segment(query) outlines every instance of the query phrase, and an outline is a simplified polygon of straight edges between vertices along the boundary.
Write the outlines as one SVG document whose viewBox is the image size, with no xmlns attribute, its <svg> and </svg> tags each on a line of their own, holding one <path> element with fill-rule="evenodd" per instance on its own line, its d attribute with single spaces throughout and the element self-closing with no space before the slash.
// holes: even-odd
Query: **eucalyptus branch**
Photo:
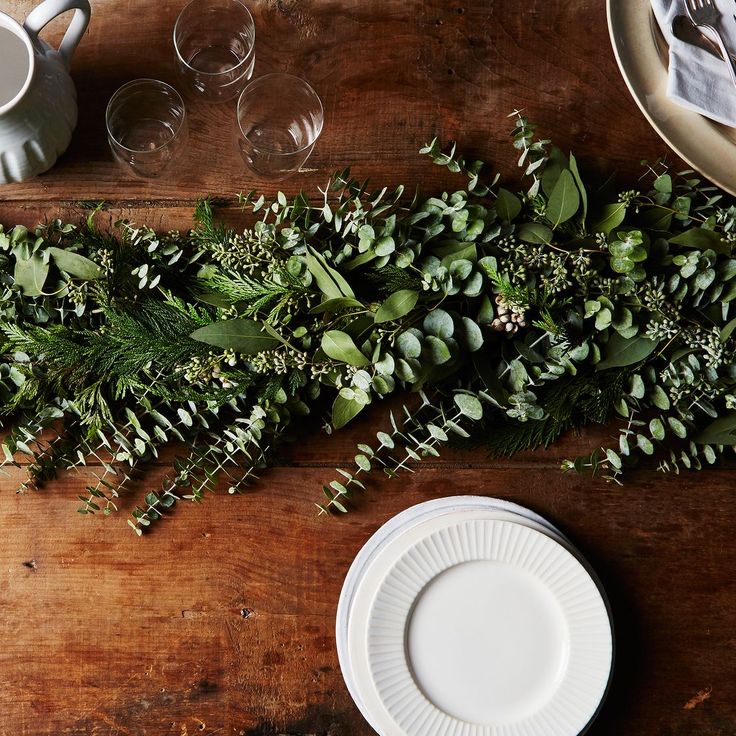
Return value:
<svg viewBox="0 0 736 736">
<path fill-rule="evenodd" d="M 21 226 L 0 233 L 0 413 L 12 424 L 4 446 L 7 464 L 20 451 L 29 456 L 27 488 L 52 476 L 60 468 L 94 464 L 97 478 L 80 497 L 82 513 L 114 511 L 140 466 L 163 446 L 183 442 L 189 449 L 160 487 L 145 494 L 130 523 L 139 531 L 160 518 L 181 498 L 200 502 L 222 477 L 234 492 L 254 476 L 275 438 L 295 417 L 317 413 L 330 404 L 329 430 L 342 428 L 371 405 L 402 391 L 420 392 L 420 406 L 391 419 L 392 429 L 359 446 L 354 468 L 327 485 L 321 511 L 345 510 L 371 469 L 395 476 L 438 452 L 451 436 L 484 444 L 491 454 L 506 455 L 554 442 L 564 430 L 609 421 L 617 410 L 626 423 L 610 446 L 564 465 L 580 472 L 602 472 L 617 483 L 637 461 L 659 454 L 659 469 L 673 471 L 710 465 L 736 444 L 736 257 L 736 203 L 689 172 L 672 173 L 663 163 L 650 168 L 635 189 L 613 191 L 610 182 L 586 181 L 574 156 L 537 137 L 533 126 L 517 110 L 512 136 L 526 184 L 499 186 L 481 161 L 467 162 L 454 146 L 445 151 L 436 139 L 422 150 L 436 163 L 466 178 L 453 191 L 408 197 L 405 185 L 372 188 L 343 169 L 310 201 L 306 194 L 244 194 L 240 202 L 252 212 L 254 225 L 239 232 L 219 220 L 214 200 L 199 201 L 191 231 L 159 233 L 147 226 L 121 221 L 114 232 L 100 232 L 91 215 L 77 227 L 54 220 L 32 232 Z"/>
<path fill-rule="evenodd" d="M 392 429 L 390 433 L 379 431 L 376 435 L 378 445 L 375 449 L 364 443 L 358 445 L 359 454 L 355 456 L 356 469 L 352 472 L 337 468 L 337 472 L 343 476 L 344 481 L 332 480 L 328 486 L 323 486 L 323 492 L 327 499 L 327 504 L 317 504 L 321 514 L 329 513 L 333 508 L 343 513 L 347 512 L 346 502 L 351 500 L 355 489 L 365 490 L 365 485 L 356 477 L 361 473 L 369 473 L 377 463 L 388 477 L 395 478 L 402 470 L 413 472 L 409 462 L 420 462 L 426 456 L 439 457 L 437 446 L 448 442 L 451 434 L 464 438 L 471 436 L 461 424 L 476 422 L 482 418 L 483 412 L 480 399 L 469 392 L 459 392 L 454 395 L 455 413 L 448 417 L 443 407 L 437 408 L 424 392 L 420 392 L 421 404 L 412 410 L 404 405 L 402 419 L 398 422 L 391 411 L 389 415 Z M 403 449 L 403 456 L 399 461 L 389 454 L 386 460 L 382 456 L 385 450 Z"/>
</svg>

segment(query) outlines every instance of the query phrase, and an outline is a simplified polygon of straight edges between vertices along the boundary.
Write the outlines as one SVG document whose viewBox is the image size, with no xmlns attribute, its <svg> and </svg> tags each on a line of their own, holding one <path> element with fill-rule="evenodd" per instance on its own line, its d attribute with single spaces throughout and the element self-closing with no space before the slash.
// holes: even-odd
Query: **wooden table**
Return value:
<svg viewBox="0 0 736 736">
<path fill-rule="evenodd" d="M 724 736 L 736 732 L 736 507 L 731 470 L 666 477 L 652 470 L 637 471 L 623 488 L 559 472 L 559 459 L 591 448 L 613 430 L 570 436 L 550 450 L 492 463 L 481 452 L 452 452 L 396 482 L 376 477 L 354 511 L 342 519 L 317 518 L 313 505 L 334 467 L 350 465 L 356 441 L 386 424 L 385 408 L 379 406 L 366 419 L 330 438 L 315 430 L 308 440 L 287 448 L 250 494 L 235 498 L 217 494 L 199 507 L 181 504 L 166 525 L 140 540 L 128 530 L 126 516 L 138 498 L 125 498 L 123 512 L 109 519 L 74 514 L 86 478 L 69 474 L 36 493 L 14 494 L 20 472 L 0 480 L 0 560 L 0 735 L 192 734 L 363 736 L 371 733 L 344 688 L 335 650 L 334 617 L 342 580 L 355 553 L 380 524 L 409 505 L 441 495 L 468 493 L 491 494 L 526 504 L 561 526 L 595 565 L 611 597 L 616 621 L 617 661 L 613 686 L 591 736 Z M 324 98 L 327 125 L 307 167 L 282 187 L 315 192 L 333 170 L 346 166 L 377 184 L 420 184 L 426 193 L 463 184 L 416 153 L 433 136 L 457 140 L 464 151 L 495 162 L 505 177 L 517 178 L 506 115 L 519 107 L 564 149 L 572 147 L 587 170 L 615 169 L 635 187 L 640 161 L 667 153 L 633 103 L 612 58 L 602 0 L 426 0 L 249 0 L 257 25 L 257 74 L 283 69 L 308 78 Z M 0 222 L 32 224 L 48 216 L 79 219 L 78 200 L 106 200 L 104 219 L 130 218 L 164 228 L 189 226 L 192 200 L 206 193 L 225 198 L 225 216 L 234 215 L 236 193 L 262 184 L 245 174 L 235 150 L 233 106 L 190 105 L 191 145 L 185 165 L 175 177 L 149 183 L 127 179 L 113 166 L 104 138 L 104 107 L 110 95 L 124 80 L 147 75 L 175 82 L 171 30 L 183 0 L 94 0 L 92 24 L 73 61 L 81 118 L 73 143 L 52 172 L 26 184 L 1 189 Z M 33 8 L 34 0 L 8 0 L 1 8 L 20 20 Z M 165 462 L 149 472 L 144 482 L 151 487 L 166 471 Z"/>
</svg>

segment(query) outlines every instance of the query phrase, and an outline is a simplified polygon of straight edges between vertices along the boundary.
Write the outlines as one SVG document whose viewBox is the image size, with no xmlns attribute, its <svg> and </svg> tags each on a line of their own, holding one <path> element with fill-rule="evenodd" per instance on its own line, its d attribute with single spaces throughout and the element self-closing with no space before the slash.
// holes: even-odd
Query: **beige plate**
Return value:
<svg viewBox="0 0 736 736">
<path fill-rule="evenodd" d="M 647 0 L 607 0 L 608 26 L 613 47 L 620 70 L 637 104 L 656 131 L 671 148 L 694 169 L 730 193 L 736 194 L 736 130 L 719 124 L 675 104 L 666 97 L 667 77 L 667 48 Z"/>
</svg>

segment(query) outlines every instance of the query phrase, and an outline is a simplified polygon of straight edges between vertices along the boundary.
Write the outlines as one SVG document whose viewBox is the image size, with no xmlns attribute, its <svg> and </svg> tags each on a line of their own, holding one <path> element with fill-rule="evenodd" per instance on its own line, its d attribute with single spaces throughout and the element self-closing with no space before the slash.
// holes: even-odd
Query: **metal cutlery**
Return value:
<svg viewBox="0 0 736 736">
<path fill-rule="evenodd" d="M 733 83 L 736 85 L 736 61 L 731 57 L 719 28 L 721 18 L 721 14 L 715 4 L 715 0 L 685 0 L 685 6 L 688 16 L 694 25 L 701 29 L 709 30 L 715 37 L 721 50 L 722 58 L 726 60 Z"/>
<path fill-rule="evenodd" d="M 678 15 L 673 19 L 671 29 L 674 37 L 683 42 L 701 49 L 709 53 L 722 61 L 723 59 L 719 45 L 696 27 L 687 15 Z"/>
</svg>

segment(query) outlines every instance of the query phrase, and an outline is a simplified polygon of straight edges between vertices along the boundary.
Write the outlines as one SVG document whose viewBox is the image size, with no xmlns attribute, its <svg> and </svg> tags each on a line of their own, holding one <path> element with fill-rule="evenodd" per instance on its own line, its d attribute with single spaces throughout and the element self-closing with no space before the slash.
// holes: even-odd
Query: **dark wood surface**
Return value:
<svg viewBox="0 0 736 736">
<path fill-rule="evenodd" d="M 544 514 L 566 531 L 595 566 L 611 598 L 616 623 L 617 661 L 612 690 L 590 736 L 729 736 L 736 731 L 736 507 L 733 471 L 723 469 L 672 477 L 641 469 L 622 487 L 559 472 L 559 459 L 592 448 L 609 433 L 606 429 L 566 438 L 552 449 L 501 462 L 489 462 L 482 452 L 449 452 L 396 483 L 376 476 L 353 512 L 339 519 L 317 518 L 312 505 L 336 466 L 350 464 L 356 442 L 386 424 L 385 410 L 378 406 L 367 418 L 329 438 L 315 429 L 304 442 L 288 447 L 249 494 L 235 498 L 219 493 L 198 507 L 183 505 L 155 532 L 139 540 L 125 525 L 136 496 L 124 499 L 122 513 L 107 519 L 74 514 L 85 476 L 67 475 L 37 493 L 14 494 L 21 470 L 0 479 L 0 736 L 111 734 L 272 736 L 280 733 L 355 736 L 371 734 L 343 685 L 335 651 L 334 618 L 341 582 L 356 552 L 381 523 L 412 504 L 442 495 L 477 493 L 509 498 Z M 628 95 L 610 49 L 602 0 L 432 0 L 249 0 L 257 25 L 257 74 L 283 69 L 309 78 L 326 103 L 326 128 L 305 171 L 280 186 L 287 192 L 316 191 L 333 170 L 350 164 L 355 174 L 381 184 L 420 185 L 425 192 L 458 186 L 451 176 L 416 155 L 419 147 L 434 136 L 457 140 L 463 150 L 493 162 L 506 177 L 516 178 L 507 114 L 519 107 L 563 148 L 571 148 L 588 171 L 616 170 L 634 186 L 640 162 L 667 153 Z M 190 105 L 191 147 L 177 175 L 151 184 L 124 178 L 113 165 L 104 140 L 104 106 L 115 87 L 133 77 L 152 76 L 175 82 L 170 31 L 184 0 L 93 0 L 93 22 L 74 59 L 81 119 L 70 149 L 51 172 L 29 183 L 0 189 L 0 222 L 30 224 L 49 216 L 79 217 L 78 200 L 106 200 L 109 220 L 125 216 L 163 228 L 188 226 L 193 198 L 206 193 L 225 198 L 234 213 L 236 192 L 264 185 L 245 173 L 235 150 L 233 106 Z M 30 0 L 9 0 L 0 9 L 21 20 L 35 4 Z M 154 485 L 167 468 L 153 466 L 138 491 Z"/>
</svg>

